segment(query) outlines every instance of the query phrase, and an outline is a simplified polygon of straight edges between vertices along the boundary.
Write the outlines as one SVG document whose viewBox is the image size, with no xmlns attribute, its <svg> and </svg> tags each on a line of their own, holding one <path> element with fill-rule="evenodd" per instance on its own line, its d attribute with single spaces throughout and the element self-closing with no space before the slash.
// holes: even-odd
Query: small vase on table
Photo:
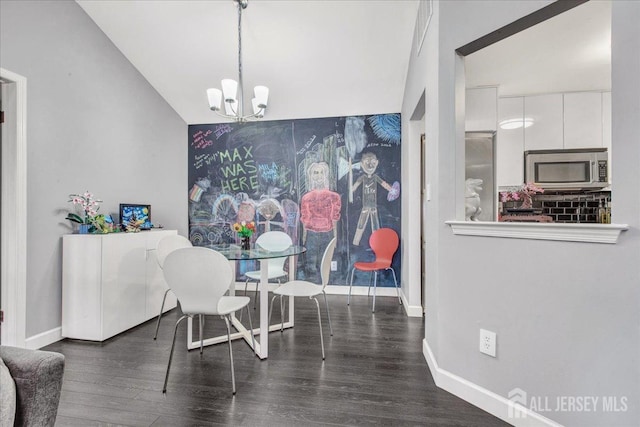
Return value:
<svg viewBox="0 0 640 427">
<path fill-rule="evenodd" d="M 241 249 L 245 250 L 249 250 L 250 248 L 250 237 L 242 237 L 241 240 Z"/>
</svg>

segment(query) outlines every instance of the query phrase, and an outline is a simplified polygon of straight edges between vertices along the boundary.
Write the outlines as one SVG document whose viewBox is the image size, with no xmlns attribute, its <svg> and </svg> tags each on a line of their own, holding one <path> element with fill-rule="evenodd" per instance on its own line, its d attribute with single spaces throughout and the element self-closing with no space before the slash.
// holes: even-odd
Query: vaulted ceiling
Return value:
<svg viewBox="0 0 640 427">
<path fill-rule="evenodd" d="M 255 85 L 264 85 L 270 88 L 269 106 L 265 118 L 269 120 L 400 112 L 419 0 L 251 0 L 242 15 L 243 72 L 246 104 Z M 116 46 L 188 124 L 226 121 L 208 109 L 206 88 L 220 86 L 220 79 L 238 77 L 238 25 L 237 4 L 232 0 L 134 0 L 124 1 L 102 0 L 76 0 Z M 467 87 L 497 85 L 501 96 L 554 92 L 610 89 L 610 2 L 593 0 L 467 57 Z"/>
<path fill-rule="evenodd" d="M 253 86 L 264 85 L 270 88 L 270 99 L 266 116 L 269 120 L 396 112 L 400 112 L 418 3 L 414 0 L 385 0 L 381 1 L 337 0 L 251 0 L 242 14 L 242 47 L 244 88 L 246 105 L 250 102 Z M 223 121 L 207 107 L 206 88 L 219 86 L 222 78 L 238 79 L 238 16 L 236 3 L 231 0 L 202 1 L 156 0 L 122 1 L 76 0 L 116 46 L 188 124 Z"/>
</svg>

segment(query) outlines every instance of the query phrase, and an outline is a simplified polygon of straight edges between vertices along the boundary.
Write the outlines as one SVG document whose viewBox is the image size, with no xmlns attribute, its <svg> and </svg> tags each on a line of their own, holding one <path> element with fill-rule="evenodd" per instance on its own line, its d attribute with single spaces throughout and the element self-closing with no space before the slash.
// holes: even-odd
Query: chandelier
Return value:
<svg viewBox="0 0 640 427">
<path fill-rule="evenodd" d="M 237 122 L 244 122 L 250 119 L 262 118 L 267 105 L 269 90 L 266 86 L 256 86 L 254 89 L 254 97 L 252 100 L 253 114 L 244 116 L 243 96 L 242 59 L 241 24 L 242 10 L 248 6 L 248 0 L 234 0 L 238 5 L 238 81 L 231 79 L 222 79 L 221 84 L 222 90 L 215 88 L 208 88 L 207 95 L 210 109 L 223 117 L 231 119 Z M 222 99 L 224 102 L 224 113 L 220 111 Z"/>
</svg>

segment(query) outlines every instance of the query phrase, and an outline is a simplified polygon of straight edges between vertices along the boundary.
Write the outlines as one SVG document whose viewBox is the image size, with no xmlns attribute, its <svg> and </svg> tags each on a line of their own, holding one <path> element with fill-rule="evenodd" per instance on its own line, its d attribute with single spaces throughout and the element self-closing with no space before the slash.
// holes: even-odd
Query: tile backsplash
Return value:
<svg viewBox="0 0 640 427">
<path fill-rule="evenodd" d="M 599 223 L 599 208 L 602 202 L 603 206 L 611 205 L 611 191 L 595 192 L 553 192 L 547 191 L 547 192 L 533 196 L 533 209 L 542 209 L 542 215 L 546 215 L 552 217 L 554 222 L 567 223 Z M 503 211 L 507 209 L 520 207 L 521 202 L 502 202 L 502 207 Z"/>
</svg>

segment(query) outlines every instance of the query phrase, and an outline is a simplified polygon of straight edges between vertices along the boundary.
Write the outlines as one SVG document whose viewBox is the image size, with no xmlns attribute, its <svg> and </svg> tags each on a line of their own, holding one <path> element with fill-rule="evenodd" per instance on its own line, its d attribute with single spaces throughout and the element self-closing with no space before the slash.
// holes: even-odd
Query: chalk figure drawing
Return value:
<svg viewBox="0 0 640 427">
<path fill-rule="evenodd" d="M 375 174 L 379 161 L 375 153 L 370 152 L 366 152 L 362 154 L 360 167 L 364 173 L 351 185 L 350 196 L 362 185 L 362 209 L 358 221 L 353 241 L 353 245 L 359 245 L 366 226 L 368 221 L 371 221 L 371 228 L 372 232 L 380 228 L 377 205 L 377 185 L 379 184 L 388 191 L 387 200 L 392 201 L 398 199 L 400 192 L 400 187 L 399 182 L 395 182 L 391 185 Z M 351 196 L 350 202 L 354 202 Z"/>
<path fill-rule="evenodd" d="M 307 186 L 310 190 L 301 197 L 301 213 L 300 220 L 303 225 L 302 243 L 309 249 L 305 255 L 305 277 L 309 280 L 319 274 L 323 254 L 326 247 L 333 237 L 337 238 L 337 224 L 340 219 L 341 205 L 341 199 L 339 193 L 329 190 L 329 166 L 325 161 L 311 163 L 307 171 Z"/>
</svg>

